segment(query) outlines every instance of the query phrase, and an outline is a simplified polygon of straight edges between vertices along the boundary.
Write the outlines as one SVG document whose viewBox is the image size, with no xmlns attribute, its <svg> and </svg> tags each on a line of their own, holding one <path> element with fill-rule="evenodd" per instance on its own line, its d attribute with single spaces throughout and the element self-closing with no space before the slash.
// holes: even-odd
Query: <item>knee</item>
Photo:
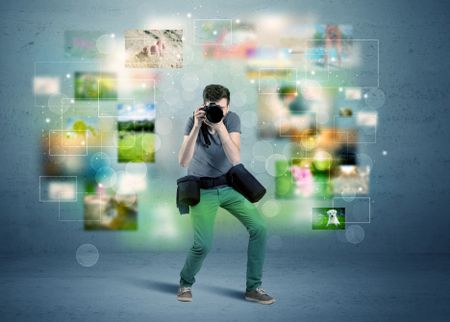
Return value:
<svg viewBox="0 0 450 322">
<path fill-rule="evenodd" d="M 206 256 L 209 252 L 211 248 L 211 244 L 209 243 L 204 243 L 194 242 L 194 244 L 192 247 L 192 252 L 199 256 Z"/>
<path fill-rule="evenodd" d="M 258 237 L 263 238 L 266 236 L 267 232 L 267 228 L 265 224 L 263 223 L 257 223 L 259 224 L 255 224 L 250 227 L 249 232 L 251 237 Z"/>
</svg>

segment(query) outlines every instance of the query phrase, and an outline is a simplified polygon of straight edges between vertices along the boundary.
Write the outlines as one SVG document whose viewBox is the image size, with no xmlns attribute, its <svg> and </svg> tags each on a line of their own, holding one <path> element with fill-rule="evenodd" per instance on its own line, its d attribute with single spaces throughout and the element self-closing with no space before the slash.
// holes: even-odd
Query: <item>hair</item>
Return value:
<svg viewBox="0 0 450 322">
<path fill-rule="evenodd" d="M 225 98 L 227 99 L 227 105 L 231 104 L 230 103 L 230 93 L 229 89 L 221 85 L 215 84 L 210 84 L 205 87 L 203 91 L 203 98 L 204 102 L 208 101 L 215 102 L 219 101 L 220 99 Z"/>
</svg>

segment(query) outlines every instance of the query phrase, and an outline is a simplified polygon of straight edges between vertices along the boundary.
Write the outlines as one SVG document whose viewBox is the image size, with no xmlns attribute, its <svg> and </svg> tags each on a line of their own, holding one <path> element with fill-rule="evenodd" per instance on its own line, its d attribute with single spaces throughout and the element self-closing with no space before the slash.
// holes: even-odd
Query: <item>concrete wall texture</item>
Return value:
<svg viewBox="0 0 450 322">
<path fill-rule="evenodd" d="M 409 253 L 413 252 L 440 253 L 449 251 L 450 239 L 448 232 L 450 220 L 446 205 L 450 197 L 450 179 L 449 114 L 450 62 L 447 57 L 450 50 L 448 8 L 447 1 L 354 1 L 233 1 L 219 2 L 181 1 L 29 1 L 3 1 L 0 5 L 0 62 L 1 130 L 0 253 L 30 253 L 75 251 L 80 244 L 91 243 L 103 252 L 124 252 L 140 250 L 164 250 L 164 241 L 148 238 L 148 231 L 126 232 L 86 232 L 80 223 L 65 223 L 57 220 L 55 205 L 41 204 L 38 199 L 38 184 L 41 167 L 38 143 L 42 123 L 40 111 L 33 104 L 32 82 L 35 61 L 64 60 L 64 30 L 104 30 L 120 33 L 129 28 L 145 28 L 148 21 L 165 21 L 160 17 L 185 17 L 189 11 L 196 18 L 244 18 L 253 14 L 285 14 L 293 17 L 311 15 L 320 23 L 334 22 L 353 25 L 355 38 L 380 39 L 380 89 L 386 94 L 386 102 L 378 111 L 377 144 L 364 146 L 364 152 L 372 158 L 374 165 L 371 180 L 372 222 L 364 226 L 365 240 L 357 245 L 339 242 L 334 234 L 311 235 L 308 226 L 294 233 L 290 227 L 278 228 L 273 232 L 283 242 L 277 251 L 296 252 L 352 252 Z M 175 191 L 175 179 L 183 174 L 174 157 L 166 162 L 157 162 L 149 167 L 149 171 L 168 192 Z M 246 243 L 246 232 L 236 223 L 230 222 L 230 232 L 216 235 L 216 248 L 233 250 Z M 181 144 L 182 130 L 185 119 L 192 111 L 190 107 L 177 113 L 173 128 L 173 139 L 167 141 L 168 146 L 160 152 L 169 154 Z M 189 218 L 173 213 L 173 218 L 183 222 L 180 227 L 187 246 L 190 242 Z M 152 202 L 143 200 L 140 210 L 140 220 L 151 224 Z M 249 146 L 258 140 L 254 134 L 242 138 Z M 162 102 L 158 109 L 162 111 L 168 107 Z M 247 160 L 249 152 L 243 150 L 243 159 Z M 279 141 L 280 152 L 286 142 Z M 263 176 L 262 180 L 266 182 L 271 179 Z M 200 97 L 200 88 L 195 92 Z M 244 107 L 255 110 L 255 106 Z"/>
</svg>

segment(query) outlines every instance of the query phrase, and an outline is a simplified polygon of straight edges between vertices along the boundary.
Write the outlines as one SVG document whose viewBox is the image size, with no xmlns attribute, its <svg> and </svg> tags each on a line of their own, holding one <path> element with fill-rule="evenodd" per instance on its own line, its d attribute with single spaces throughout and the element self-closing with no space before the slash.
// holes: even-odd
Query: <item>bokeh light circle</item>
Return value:
<svg viewBox="0 0 450 322">
<path fill-rule="evenodd" d="M 371 157 L 368 155 L 364 153 L 358 153 L 357 156 L 357 161 L 358 165 L 360 168 L 364 168 L 369 167 L 369 169 L 372 169 L 374 164 L 374 163 Z"/>
<path fill-rule="evenodd" d="M 166 103 L 170 106 L 172 106 L 178 109 L 184 108 L 185 107 L 182 103 L 180 99 L 180 95 L 181 96 L 178 90 L 174 89 L 174 91 L 167 92 L 163 93 L 163 98 Z"/>
<path fill-rule="evenodd" d="M 98 152 L 91 156 L 90 161 L 90 165 L 92 169 L 97 170 L 101 168 L 101 167 L 110 166 L 110 158 L 106 153 L 102 152 Z"/>
<path fill-rule="evenodd" d="M 141 142 L 141 146 L 143 150 L 147 153 L 154 153 L 160 149 L 162 143 L 161 138 L 158 134 L 154 134 L 151 136 L 142 138 Z"/>
<path fill-rule="evenodd" d="M 265 216 L 269 218 L 277 216 L 279 213 L 281 208 L 279 204 L 280 203 L 273 199 L 268 199 L 270 200 L 265 201 L 261 208 L 261 210 L 264 215 Z"/>
<path fill-rule="evenodd" d="M 98 169 L 95 176 L 97 183 L 102 184 L 103 187 L 108 188 L 112 187 L 116 184 L 117 178 L 117 177 L 116 173 L 114 169 L 108 166 L 106 166 Z"/>
<path fill-rule="evenodd" d="M 66 95 L 62 94 L 52 94 L 48 99 L 48 106 L 49 110 L 55 114 L 61 115 L 69 110 L 70 106 L 70 100 Z"/>
<path fill-rule="evenodd" d="M 349 186 L 345 186 L 342 188 L 341 195 L 342 199 L 347 202 L 352 202 L 356 197 L 356 190 L 353 188 Z"/>
<path fill-rule="evenodd" d="M 364 240 L 365 236 L 365 232 L 363 228 L 359 225 L 352 225 L 348 227 L 347 226 L 345 234 L 347 241 L 353 244 L 357 244 L 361 243 Z"/>
<path fill-rule="evenodd" d="M 251 160 L 250 165 L 251 169 L 256 173 L 264 173 L 265 171 L 265 166 L 266 158 L 260 156 L 256 156 Z"/>
<path fill-rule="evenodd" d="M 199 84 L 199 79 L 198 75 L 192 72 L 188 72 L 184 74 L 181 79 L 181 83 L 183 90 L 190 92 L 194 91 L 198 88 Z"/>
<path fill-rule="evenodd" d="M 88 243 L 87 244 L 83 244 L 78 247 L 76 251 L 76 259 L 79 264 L 84 267 L 91 267 L 95 265 L 98 261 L 99 257 L 99 253 L 98 249 L 92 244 Z"/>
<path fill-rule="evenodd" d="M 258 156 L 266 158 L 273 154 L 273 148 L 272 144 L 269 141 L 263 140 L 259 141 L 258 141 L 253 145 L 252 149 L 252 153 L 254 157 Z"/>
<path fill-rule="evenodd" d="M 267 158 L 265 164 L 265 168 L 267 173 L 272 176 L 274 177 L 277 176 L 276 168 L 275 163 L 276 165 L 276 161 L 282 160 L 288 162 L 288 158 L 284 155 L 280 154 L 273 154 Z"/>
<path fill-rule="evenodd" d="M 371 88 L 364 94 L 364 98 L 367 105 L 369 107 L 376 109 L 382 107 L 384 104 L 386 99 L 385 94 L 381 89 L 377 88 Z"/>
</svg>

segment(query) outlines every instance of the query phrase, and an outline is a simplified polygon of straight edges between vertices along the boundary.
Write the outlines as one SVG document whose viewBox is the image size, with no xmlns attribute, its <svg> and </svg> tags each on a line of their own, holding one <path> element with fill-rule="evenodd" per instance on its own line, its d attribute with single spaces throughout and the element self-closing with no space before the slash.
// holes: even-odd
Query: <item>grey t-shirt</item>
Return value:
<svg viewBox="0 0 450 322">
<path fill-rule="evenodd" d="M 232 166 L 225 153 L 217 131 L 214 134 L 208 133 L 211 144 L 207 148 L 201 131 L 200 129 L 195 145 L 194 155 L 188 167 L 188 175 L 192 175 L 202 177 L 218 177 L 227 172 Z M 224 118 L 223 122 L 229 133 L 233 132 L 237 132 L 241 133 L 241 125 L 239 116 L 235 112 L 229 111 Z M 194 124 L 194 117 L 192 114 L 188 119 L 186 123 L 184 134 L 189 135 Z"/>
</svg>

